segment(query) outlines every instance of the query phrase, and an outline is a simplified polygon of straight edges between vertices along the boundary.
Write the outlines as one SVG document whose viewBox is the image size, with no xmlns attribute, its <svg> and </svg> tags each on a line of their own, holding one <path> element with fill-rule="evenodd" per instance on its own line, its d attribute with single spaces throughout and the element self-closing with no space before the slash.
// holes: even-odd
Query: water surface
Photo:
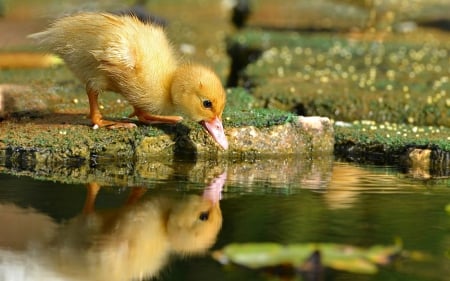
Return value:
<svg viewBox="0 0 450 281">
<path fill-rule="evenodd" d="M 276 242 L 285 244 L 294 243 L 327 242 L 341 243 L 364 247 L 393 244 L 396 239 L 401 239 L 405 249 L 421 251 L 429 256 L 427 260 L 398 259 L 391 265 L 380 267 L 380 271 L 373 275 L 356 274 L 327 270 L 322 280 L 449 280 L 450 218 L 444 207 L 450 203 L 449 181 L 444 179 L 422 181 L 401 173 L 393 167 L 379 166 L 364 166 L 330 161 L 325 165 L 304 160 L 295 164 L 288 162 L 288 168 L 278 162 L 264 161 L 214 167 L 206 165 L 188 169 L 173 166 L 169 176 L 147 176 L 138 187 L 102 184 L 97 195 L 94 211 L 87 208 L 86 197 L 95 180 L 87 184 L 70 184 L 57 181 L 37 180 L 24 176 L 0 174 L 0 218 L 2 226 L 0 238 L 0 280 L 35 280 L 39 274 L 49 280 L 86 280 L 87 276 L 92 279 L 101 272 L 102 260 L 108 261 L 105 273 L 121 277 L 120 265 L 129 261 L 119 254 L 135 248 L 141 251 L 167 243 L 167 247 L 134 256 L 146 267 L 159 267 L 152 270 L 159 280 L 279 280 L 276 276 L 235 266 L 223 266 L 212 259 L 208 253 L 198 254 L 195 248 L 218 249 L 233 242 Z M 200 238 L 194 242 L 184 231 L 188 226 L 181 226 L 175 235 L 158 233 L 159 223 L 166 226 L 171 217 L 180 225 L 188 221 L 197 227 L 199 222 L 213 222 L 211 226 L 199 228 Z M 216 210 L 208 203 L 221 191 L 220 209 Z M 286 280 L 306 280 L 299 276 L 287 276 Z M 159 212 L 173 214 L 176 209 L 177 215 L 158 216 Z M 115 265 L 109 260 L 110 256 L 121 262 Z"/>
</svg>

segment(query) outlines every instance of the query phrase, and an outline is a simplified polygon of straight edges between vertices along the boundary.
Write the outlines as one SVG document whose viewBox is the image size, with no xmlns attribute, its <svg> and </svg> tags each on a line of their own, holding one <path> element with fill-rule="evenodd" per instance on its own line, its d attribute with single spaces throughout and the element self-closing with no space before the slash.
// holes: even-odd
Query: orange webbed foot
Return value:
<svg viewBox="0 0 450 281">
<path fill-rule="evenodd" d="M 102 127 L 104 127 L 108 129 L 118 129 L 123 128 L 128 129 L 135 128 L 136 126 L 136 124 L 129 122 L 119 122 L 106 120 L 100 119 L 95 119 L 97 120 L 93 120 L 94 125 L 94 129 Z"/>
<path fill-rule="evenodd" d="M 99 90 L 93 86 L 92 82 L 88 82 L 86 85 L 86 91 L 88 96 L 90 107 L 90 116 L 91 120 L 94 125 L 94 129 L 101 127 L 105 127 L 109 129 L 127 128 L 127 129 L 136 127 L 136 124 L 128 122 L 120 122 L 104 120 L 101 113 L 99 109 L 98 100 Z"/>
<path fill-rule="evenodd" d="M 134 112 L 129 116 L 130 118 L 135 116 L 142 122 L 148 124 L 164 124 L 164 123 L 168 124 L 172 124 L 177 123 L 183 120 L 184 119 L 180 116 L 173 116 L 153 115 L 139 109 L 135 108 Z"/>
</svg>

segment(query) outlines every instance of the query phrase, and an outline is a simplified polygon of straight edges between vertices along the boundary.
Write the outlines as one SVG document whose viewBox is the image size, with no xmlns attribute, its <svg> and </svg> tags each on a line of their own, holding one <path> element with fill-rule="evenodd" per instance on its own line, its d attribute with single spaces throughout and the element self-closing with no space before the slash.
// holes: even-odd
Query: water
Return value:
<svg viewBox="0 0 450 281">
<path fill-rule="evenodd" d="M 390 265 L 380 267 L 379 273 L 371 275 L 350 273 L 342 271 L 326 270 L 322 280 L 449 280 L 450 214 L 446 213 L 445 206 L 450 203 L 449 179 L 419 180 L 399 172 L 395 167 L 377 166 L 365 166 L 331 161 L 293 160 L 284 159 L 221 164 L 201 163 L 173 163 L 166 167 L 167 174 L 149 172 L 133 178 L 142 188 L 134 188 L 129 184 L 108 185 L 107 182 L 131 182 L 123 175 L 109 178 L 99 177 L 97 182 L 103 182 L 95 201 L 97 213 L 92 211 L 93 204 L 86 203 L 87 190 L 96 191 L 95 173 L 90 172 L 90 184 L 76 183 L 76 177 L 49 181 L 46 175 L 40 180 L 31 179 L 26 171 L 14 171 L 20 176 L 0 173 L 0 280 L 121 280 L 125 280 L 127 271 L 147 269 L 156 274 L 158 280 L 282 280 L 307 280 L 299 275 L 279 277 L 260 271 L 234 266 L 223 266 L 211 258 L 209 254 L 191 255 L 196 251 L 209 248 L 218 249 L 235 242 L 273 242 L 284 243 L 333 242 L 365 247 L 376 245 L 390 245 L 400 238 L 405 249 L 418 251 L 427 255 L 427 259 L 400 258 Z M 170 220 L 176 225 L 191 224 L 177 229 L 170 234 L 161 231 L 161 225 Z M 200 235 L 200 239 L 189 237 L 195 227 Z M 214 207 L 220 195 L 220 211 Z"/>
</svg>

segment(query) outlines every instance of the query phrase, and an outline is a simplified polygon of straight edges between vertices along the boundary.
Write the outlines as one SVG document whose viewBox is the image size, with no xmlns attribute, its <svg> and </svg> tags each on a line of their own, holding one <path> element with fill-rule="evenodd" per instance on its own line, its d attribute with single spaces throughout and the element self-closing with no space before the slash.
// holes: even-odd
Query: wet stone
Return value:
<svg viewBox="0 0 450 281">
<path fill-rule="evenodd" d="M 449 177 L 447 156 L 450 151 L 450 115 L 448 99 L 449 87 L 447 69 L 449 41 L 444 39 L 446 35 L 425 40 L 416 40 L 414 36 L 432 36 L 413 34 L 400 40 L 394 33 L 387 32 L 382 34 L 370 33 L 335 32 L 329 31 L 323 33 L 281 28 L 277 29 L 249 27 L 233 34 L 226 43 L 237 52 L 229 54 L 233 64 L 237 65 L 239 60 L 246 60 L 236 79 L 236 85 L 247 87 L 255 105 L 263 108 L 283 110 L 297 115 L 314 116 L 327 116 L 335 125 L 335 156 L 346 161 L 396 165 L 400 164 L 415 177 L 415 161 L 404 161 L 400 159 L 411 159 L 407 149 L 430 149 L 435 156 L 424 169 L 423 177 Z M 251 50 L 259 56 L 250 56 L 247 50 Z M 318 144 L 322 139 L 314 139 L 311 143 Z"/>
<path fill-rule="evenodd" d="M 136 159 L 134 163 L 104 157 L 100 157 L 94 167 L 85 161 L 74 165 L 69 163 L 54 165 L 36 161 L 33 165 L 26 165 L 22 162 L 21 166 L 17 166 L 17 163 L 9 163 L 5 167 L 4 163 L 0 163 L 0 172 L 68 183 L 84 184 L 94 181 L 105 186 L 127 186 L 146 185 L 150 182 L 157 180 L 164 180 L 181 174 L 185 175 L 187 181 L 198 182 L 208 182 L 225 170 L 227 171 L 227 179 L 231 182 L 238 182 L 245 188 L 252 188 L 256 181 L 264 181 L 279 187 L 280 191 L 289 192 L 288 183 L 295 181 L 307 182 L 310 186 L 313 182 L 317 189 L 323 189 L 323 183 L 329 180 L 332 170 L 334 158 L 331 154 L 323 154 L 323 157 L 312 158 L 308 156 L 290 155 L 273 155 L 269 157 L 244 157 L 236 158 L 231 161 L 227 158 L 211 159 L 203 159 L 199 161 L 164 158 L 157 157 Z"/>
<path fill-rule="evenodd" d="M 3 150 L 15 150 L 19 148 L 22 154 L 31 153 L 34 160 L 33 165 L 47 164 L 56 166 L 60 163 L 74 165 L 78 163 L 89 162 L 95 166 L 98 159 L 114 159 L 124 162 L 144 161 L 148 158 L 169 159 L 182 155 L 198 159 L 240 157 L 263 155 L 300 155 L 308 157 L 314 154 L 322 154 L 333 155 L 334 135 L 332 123 L 327 117 L 300 117 L 286 112 L 274 110 L 260 110 L 253 107 L 253 100 L 247 92 L 241 89 L 229 91 L 228 104 L 223 116 L 225 132 L 230 145 L 228 150 L 221 149 L 199 124 L 189 121 L 184 121 L 175 125 L 161 125 L 149 126 L 142 124 L 131 130 L 110 130 L 103 128 L 95 130 L 91 128 L 85 114 L 60 114 L 37 111 L 37 116 L 33 119 L 15 114 L 21 108 L 12 108 L 11 116 L 0 122 L 0 143 Z M 20 162 L 15 158 L 2 160 L 9 161 L 11 166 L 29 164 Z M 42 97 L 42 105 L 48 102 Z M 24 109 L 29 106 L 24 104 Z"/>
<path fill-rule="evenodd" d="M 397 41 L 394 35 L 386 34 L 382 39 L 372 38 L 367 33 L 355 38 L 351 33 L 331 33 L 327 34 L 300 32 L 293 32 L 289 30 L 273 31 L 269 29 L 255 29 L 249 28 L 237 33 L 229 39 L 228 43 L 236 52 L 230 54 L 232 65 L 246 65 L 240 70 L 235 85 L 249 87 L 250 91 L 260 106 L 285 110 L 301 115 L 313 115 L 326 116 L 335 120 L 351 121 L 365 119 L 379 122 L 383 121 L 421 125 L 450 126 L 450 119 L 447 98 L 449 92 L 448 75 L 448 55 L 450 47 L 447 40 L 423 40 L 419 42 Z M 260 54 L 257 58 L 248 54 L 248 50 L 259 50 Z"/>
<path fill-rule="evenodd" d="M 0 120 L 5 119 L 12 115 L 19 116 L 32 116 L 35 112 L 40 111 L 40 112 L 48 110 L 48 105 L 46 101 L 34 96 L 30 87 L 24 85 L 12 84 L 0 84 Z"/>
</svg>

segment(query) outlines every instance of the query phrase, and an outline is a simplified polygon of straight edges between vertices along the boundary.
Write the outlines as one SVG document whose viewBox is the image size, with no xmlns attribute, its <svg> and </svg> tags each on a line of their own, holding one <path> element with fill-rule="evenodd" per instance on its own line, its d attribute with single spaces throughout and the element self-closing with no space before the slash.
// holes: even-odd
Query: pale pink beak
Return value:
<svg viewBox="0 0 450 281">
<path fill-rule="evenodd" d="M 214 204 L 216 204 L 220 201 L 222 194 L 221 195 L 222 190 L 227 178 L 227 172 L 223 172 L 222 174 L 212 180 L 212 182 L 205 189 L 203 193 L 203 199 L 208 200 Z"/>
<path fill-rule="evenodd" d="M 221 120 L 217 117 L 216 117 L 210 121 L 201 121 L 200 123 L 208 132 L 213 138 L 224 150 L 228 150 L 228 142 L 224 132 L 223 126 Z"/>
</svg>

